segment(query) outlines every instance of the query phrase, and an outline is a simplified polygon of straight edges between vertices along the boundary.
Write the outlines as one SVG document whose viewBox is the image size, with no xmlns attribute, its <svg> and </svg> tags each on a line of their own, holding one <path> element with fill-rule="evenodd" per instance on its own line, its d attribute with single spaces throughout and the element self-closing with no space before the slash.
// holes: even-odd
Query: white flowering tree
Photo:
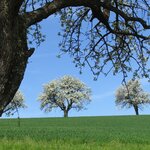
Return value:
<svg viewBox="0 0 150 150">
<path fill-rule="evenodd" d="M 65 76 L 57 80 L 54 80 L 44 86 L 44 90 L 42 94 L 38 98 L 41 104 L 41 109 L 44 109 L 45 112 L 49 112 L 54 108 L 60 108 L 64 113 L 64 117 L 68 117 L 68 113 L 71 109 L 75 109 L 78 111 L 84 108 L 84 106 L 90 102 L 91 100 L 90 98 L 91 92 L 90 88 L 89 88 L 82 82 L 78 79 L 75 78 L 71 76 Z"/>
<path fill-rule="evenodd" d="M 115 101 L 116 105 L 120 105 L 122 108 L 125 107 L 129 108 L 132 107 L 134 108 L 136 115 L 139 115 L 139 108 L 144 108 L 142 107 L 146 104 L 149 104 L 150 102 L 150 95 L 148 93 L 144 92 L 144 90 L 142 88 L 139 80 L 131 80 L 127 82 L 126 87 L 125 85 L 118 88 L 115 95 L 116 99 Z"/>
<path fill-rule="evenodd" d="M 13 99 L 9 104 L 10 105 L 6 105 L 8 106 L 4 109 L 3 114 L 6 114 L 6 116 L 14 115 L 14 114 L 19 112 L 17 111 L 21 108 L 26 108 L 27 107 L 24 102 L 24 96 L 21 91 L 17 91 Z"/>
</svg>

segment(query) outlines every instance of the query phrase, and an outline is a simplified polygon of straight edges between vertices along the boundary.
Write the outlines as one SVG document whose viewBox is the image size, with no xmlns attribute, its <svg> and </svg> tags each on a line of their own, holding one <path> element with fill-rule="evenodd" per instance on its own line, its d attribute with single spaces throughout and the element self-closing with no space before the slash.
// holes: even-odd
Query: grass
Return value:
<svg viewBox="0 0 150 150">
<path fill-rule="evenodd" d="M 150 150 L 150 116 L 112 116 L 110 117 L 89 117 L 67 118 L 47 118 L 25 119 L 21 119 L 21 125 L 19 128 L 17 119 L 0 119 L 0 150 L 10 149 L 19 150 L 33 149 L 34 150 L 79 150 L 135 150 Z"/>
</svg>

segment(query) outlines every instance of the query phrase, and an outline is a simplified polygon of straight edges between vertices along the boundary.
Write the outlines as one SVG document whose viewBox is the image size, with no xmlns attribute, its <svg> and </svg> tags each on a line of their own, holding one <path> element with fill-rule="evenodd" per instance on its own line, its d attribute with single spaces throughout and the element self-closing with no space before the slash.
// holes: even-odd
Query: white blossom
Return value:
<svg viewBox="0 0 150 150">
<path fill-rule="evenodd" d="M 91 100 L 90 98 L 91 94 L 91 90 L 82 82 L 78 79 L 75 78 L 71 76 L 67 76 L 67 75 L 59 79 L 51 81 L 50 83 L 44 85 L 44 90 L 42 94 L 38 98 L 41 103 L 41 109 L 43 109 L 47 112 L 51 111 L 54 108 L 58 107 L 63 111 L 68 111 L 73 108 L 79 111 L 79 110 L 83 109 L 85 104 L 88 104 Z"/>
<path fill-rule="evenodd" d="M 24 96 L 21 92 L 21 91 L 18 90 L 15 95 L 13 99 L 6 107 L 3 112 L 3 113 L 7 115 L 7 116 L 14 115 L 14 112 L 15 114 L 17 110 L 21 108 L 26 108 L 27 107 L 24 102 Z"/>
<path fill-rule="evenodd" d="M 140 108 L 142 109 L 145 104 L 149 104 L 150 102 L 150 94 L 145 92 L 144 91 L 142 88 L 139 80 L 130 80 L 129 82 L 128 80 L 126 87 L 125 85 L 118 88 L 115 94 L 116 99 L 115 101 L 116 105 L 118 105 L 122 107 L 128 107 L 126 108 L 134 107 L 136 109 Z"/>
</svg>

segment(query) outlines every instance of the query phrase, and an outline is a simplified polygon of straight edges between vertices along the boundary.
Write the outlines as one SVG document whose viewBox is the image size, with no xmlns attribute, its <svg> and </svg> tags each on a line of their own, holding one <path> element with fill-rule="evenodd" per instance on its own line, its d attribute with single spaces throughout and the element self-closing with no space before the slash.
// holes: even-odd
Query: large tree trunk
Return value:
<svg viewBox="0 0 150 150">
<path fill-rule="evenodd" d="M 0 3 L 0 30 L 1 28 L 0 37 L 0 116 L 1 116 L 5 107 L 10 103 L 19 87 L 24 75 L 25 70 L 28 58 L 31 54 L 27 47 L 27 43 L 26 32 L 25 24 L 23 20 L 16 12 L 16 8 L 14 0 L 1 0 Z"/>
<path fill-rule="evenodd" d="M 136 115 L 139 115 L 139 112 L 138 105 L 133 105 Z"/>
</svg>

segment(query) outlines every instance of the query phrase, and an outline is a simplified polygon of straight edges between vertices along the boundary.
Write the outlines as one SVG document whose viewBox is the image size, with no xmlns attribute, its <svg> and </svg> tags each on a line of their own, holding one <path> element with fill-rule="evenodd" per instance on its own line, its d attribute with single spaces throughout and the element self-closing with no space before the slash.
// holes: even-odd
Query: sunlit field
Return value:
<svg viewBox="0 0 150 150">
<path fill-rule="evenodd" d="M 29 149 L 34 150 L 38 149 L 39 150 L 84 150 L 134 150 L 132 149 L 139 150 L 150 150 L 150 116 L 112 116 L 110 117 L 89 117 L 67 118 L 41 118 L 25 119 L 21 119 L 20 126 L 19 128 L 17 119 L 0 119 L 0 150 L 4 150 L 7 149 L 12 150 L 12 149 L 16 150 L 18 149 L 25 150 Z"/>
</svg>

